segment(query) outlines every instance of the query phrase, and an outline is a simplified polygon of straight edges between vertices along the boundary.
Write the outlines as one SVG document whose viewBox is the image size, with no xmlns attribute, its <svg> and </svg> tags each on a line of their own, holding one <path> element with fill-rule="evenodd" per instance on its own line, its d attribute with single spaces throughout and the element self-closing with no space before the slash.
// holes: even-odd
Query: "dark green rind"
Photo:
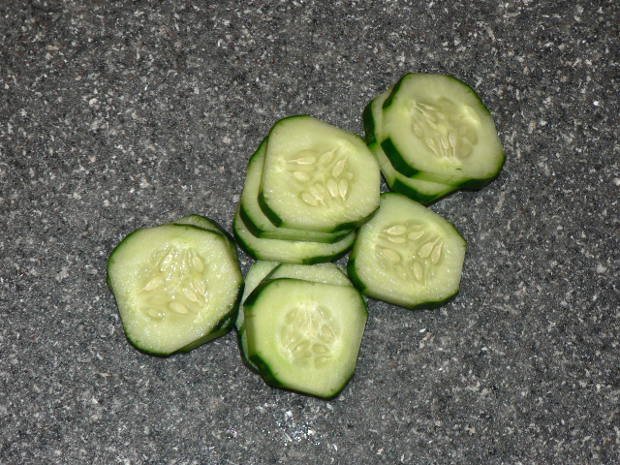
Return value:
<svg viewBox="0 0 620 465">
<path fill-rule="evenodd" d="M 284 223 L 282 219 L 277 214 L 277 213 L 270 208 L 265 198 L 264 199 L 264 194 L 261 187 L 258 196 L 258 202 L 259 206 L 267 218 L 277 227 L 281 227 Z"/>
<path fill-rule="evenodd" d="M 371 101 L 365 107 L 362 114 L 362 118 L 365 136 L 365 141 L 367 145 L 369 145 L 376 142 L 376 135 L 375 137 L 376 130 L 376 126 L 374 118 L 372 114 L 372 107 L 373 101 Z"/>
<path fill-rule="evenodd" d="M 366 286 L 365 284 L 359 276 L 355 268 L 355 259 L 352 255 L 348 262 L 347 267 L 347 274 L 349 278 L 355 287 L 361 292 L 365 294 Z"/>
<path fill-rule="evenodd" d="M 237 318 L 237 315 L 240 310 L 241 300 L 244 289 L 243 280 L 238 291 L 236 299 L 231 309 L 231 311 L 226 314 L 215 324 L 210 333 L 207 334 L 195 341 L 178 350 L 180 352 L 187 352 L 203 344 L 226 334 L 231 331 Z"/>
<path fill-rule="evenodd" d="M 263 360 L 259 355 L 254 354 L 250 356 L 251 363 L 255 363 L 257 365 L 254 369 L 263 379 L 267 384 L 275 388 L 281 389 L 310 397 L 326 400 L 331 400 L 337 397 L 341 393 L 351 380 L 355 373 L 355 369 L 347 379 L 344 380 L 342 385 L 333 392 L 324 396 L 301 391 L 288 387 L 279 380 L 268 363 Z"/>
<path fill-rule="evenodd" d="M 446 193 L 441 193 L 432 195 L 422 193 L 414 189 L 410 186 L 402 182 L 396 177 L 392 183 L 386 182 L 392 191 L 405 195 L 408 197 L 425 205 L 429 205 L 435 202 L 440 199 L 444 198 L 452 194 L 458 190 L 457 187 Z"/>
<path fill-rule="evenodd" d="M 233 233 L 236 240 L 240 247 L 248 254 L 256 260 L 276 261 L 280 261 L 282 260 L 264 254 L 259 250 L 247 243 L 240 235 L 237 231 L 235 225 L 237 221 L 243 221 L 238 215 L 233 222 Z M 349 246 L 338 252 L 330 255 L 320 255 L 308 257 L 301 257 L 294 261 L 289 261 L 286 263 L 299 264 L 315 264 L 333 261 L 337 260 L 347 254 L 354 244 L 353 240 Z"/>
<path fill-rule="evenodd" d="M 288 233 L 281 236 L 277 234 L 273 234 L 262 230 L 257 227 L 248 213 L 247 209 L 242 201 L 239 208 L 239 213 L 245 225 L 252 234 L 258 238 L 298 241 L 329 243 L 334 243 L 339 241 L 352 231 L 350 230 L 346 230 L 333 233 L 323 233 L 326 234 L 332 234 L 332 238 L 327 238 L 325 237 L 316 239 L 308 237 L 308 231 L 299 230 L 298 235 L 290 229 Z"/>
<path fill-rule="evenodd" d="M 398 149 L 395 145 L 391 138 L 387 138 L 380 143 L 381 147 L 386 155 L 390 161 L 395 170 L 405 176 L 411 177 L 416 175 L 420 173 L 420 171 L 409 165 L 405 160 Z"/>
<path fill-rule="evenodd" d="M 242 361 L 248 368 L 256 373 L 258 373 L 257 367 L 250 361 L 248 356 L 243 349 L 242 337 L 244 330 L 243 328 L 237 330 L 237 336 L 238 344 L 240 355 Z"/>
<path fill-rule="evenodd" d="M 408 73 L 404 75 L 399 79 L 399 80 L 394 86 L 390 94 L 386 100 L 384 102 L 382 107 L 384 110 L 388 108 L 392 104 L 395 97 L 404 81 L 410 78 L 408 77 L 412 75 L 415 73 Z"/>
<path fill-rule="evenodd" d="M 347 254 L 353 245 L 352 243 L 349 247 L 338 253 L 331 255 L 311 257 L 312 258 L 302 259 L 301 264 L 311 265 L 314 264 L 324 263 L 337 260 L 341 258 Z"/>
</svg>

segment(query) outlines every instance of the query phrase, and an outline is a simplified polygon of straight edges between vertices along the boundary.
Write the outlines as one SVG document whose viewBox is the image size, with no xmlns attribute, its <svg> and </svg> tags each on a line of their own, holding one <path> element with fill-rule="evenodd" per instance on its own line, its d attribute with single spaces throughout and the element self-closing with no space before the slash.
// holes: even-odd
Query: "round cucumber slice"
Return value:
<svg viewBox="0 0 620 465">
<path fill-rule="evenodd" d="M 479 187 L 498 175 L 504 161 L 504 151 L 496 130 L 493 118 L 476 93 L 468 86 L 453 76 L 413 73 L 409 73 L 401 78 L 383 105 L 383 116 L 381 146 L 395 169 L 405 176 L 414 176 L 431 181 L 462 185 L 467 188 Z"/>
<path fill-rule="evenodd" d="M 380 175 L 377 163 L 361 138 L 345 131 L 306 115 L 285 118 L 274 125 L 268 137 L 261 187 L 258 199 L 261 207 L 269 219 L 278 226 L 308 230 L 331 232 L 354 228 L 363 223 L 378 207 Z"/>
<path fill-rule="evenodd" d="M 178 351 L 185 351 L 224 334 L 230 330 L 236 316 L 237 304 L 243 282 L 237 259 L 226 238 L 220 234 L 190 225 L 166 225 L 135 231 L 125 238 L 112 252 L 108 261 L 108 282 L 116 300 L 126 336 L 133 345 L 145 352 L 161 355 L 168 355 Z"/>
<path fill-rule="evenodd" d="M 260 189 L 267 143 L 267 139 L 265 139 L 251 158 L 248 163 L 245 183 L 241 196 L 239 212 L 245 224 L 252 233 L 259 238 L 289 240 L 333 243 L 338 241 L 352 231 L 348 230 L 333 233 L 302 230 L 275 226 L 259 206 L 258 198 Z"/>
<path fill-rule="evenodd" d="M 242 301 L 243 304 L 246 299 L 261 282 L 281 278 L 294 278 L 309 281 L 335 285 L 352 286 L 351 282 L 338 266 L 332 263 L 325 263 L 310 265 L 282 264 L 278 264 L 274 262 L 258 261 L 251 267 L 246 276 L 246 284 Z M 237 319 L 237 326 L 240 346 L 243 359 L 251 368 L 258 369 L 249 359 L 247 352 L 247 340 L 243 326 L 244 316 L 245 312 L 244 305 L 241 305 Z M 261 275 L 263 277 L 257 281 Z"/>
<path fill-rule="evenodd" d="M 355 287 L 319 283 L 296 279 L 282 278 L 269 281 L 254 291 L 246 302 L 246 316 L 245 325 L 248 357 L 266 382 L 274 386 L 323 398 L 332 398 L 342 390 L 353 375 L 367 317 L 366 304 Z"/>
<path fill-rule="evenodd" d="M 381 171 L 390 189 L 405 195 L 421 203 L 429 204 L 457 190 L 458 186 L 426 180 L 419 177 L 408 177 L 395 170 L 377 140 L 381 140 L 383 121 L 383 104 L 390 94 L 392 89 L 379 95 L 368 104 L 363 115 L 366 138 L 370 150 L 378 161 Z"/>
<path fill-rule="evenodd" d="M 349 275 L 354 284 L 366 295 L 408 308 L 424 307 L 429 308 L 438 306 L 458 294 L 466 247 L 466 242 L 451 223 L 422 205 L 400 194 L 394 193 L 386 193 L 381 195 L 381 203 L 378 213 L 361 228 L 348 264 Z"/>
</svg>

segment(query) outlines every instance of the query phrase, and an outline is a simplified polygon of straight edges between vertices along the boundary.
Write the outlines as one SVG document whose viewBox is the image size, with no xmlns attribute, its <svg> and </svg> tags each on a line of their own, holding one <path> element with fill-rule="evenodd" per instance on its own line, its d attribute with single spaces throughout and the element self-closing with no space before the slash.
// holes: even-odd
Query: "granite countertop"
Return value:
<svg viewBox="0 0 620 465">
<path fill-rule="evenodd" d="M 0 464 L 438 464 L 620 464 L 619 158 L 620 4 L 616 1 L 398 1 L 380 2 L 298 0 L 271 2 L 4 0 L 0 10 Z M 105 276 L 106 259 L 113 246 L 133 229 L 167 222 L 192 212 L 210 216 L 229 229 L 244 181 L 246 161 L 273 123 L 283 116 L 306 113 L 355 133 L 362 133 L 361 113 L 366 103 L 408 71 L 451 73 L 474 87 L 493 114 L 508 157 L 500 177 L 480 192 L 459 192 L 430 207 L 458 225 L 469 245 L 459 297 L 436 311 L 411 311 L 370 299 L 369 318 L 355 376 L 340 396 L 330 402 L 273 389 L 242 365 L 234 332 L 187 354 L 164 358 L 146 356 L 127 344 Z M 244 272 L 253 261 L 241 252 Z"/>
</svg>

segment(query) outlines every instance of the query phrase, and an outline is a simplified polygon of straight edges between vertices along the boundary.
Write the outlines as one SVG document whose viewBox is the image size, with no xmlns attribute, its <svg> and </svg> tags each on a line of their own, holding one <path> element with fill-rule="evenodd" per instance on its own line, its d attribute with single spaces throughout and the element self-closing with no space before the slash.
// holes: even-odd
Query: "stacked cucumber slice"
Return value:
<svg viewBox="0 0 620 465">
<path fill-rule="evenodd" d="M 407 308 L 437 307 L 458 294 L 467 244 L 454 225 L 424 206 L 459 189 L 479 189 L 499 174 L 505 156 L 491 116 L 473 90 L 452 76 L 410 73 L 367 105 L 363 117 L 366 140 L 306 115 L 285 118 L 276 122 L 249 160 L 243 190 L 232 228 L 238 244 L 256 260 L 246 275 L 244 288 L 234 242 L 214 221 L 199 215 L 188 215 L 171 224 L 134 231 L 115 248 L 108 261 L 108 281 L 116 299 L 127 338 L 142 351 L 162 355 L 189 350 L 236 327 L 243 360 L 270 385 L 323 398 L 335 397 L 353 376 L 367 318 L 367 306 L 362 294 Z M 346 274 L 331 262 L 343 256 L 353 247 Z M 394 192 L 380 194 L 380 173 Z"/>
<path fill-rule="evenodd" d="M 306 115 L 283 118 L 275 124 L 248 163 L 246 179 L 234 225 L 235 236 L 243 249 L 256 259 L 308 264 L 334 260 L 345 254 L 353 244 L 356 228 L 370 217 L 379 206 L 380 169 L 371 152 L 359 137 Z"/>
<path fill-rule="evenodd" d="M 315 265 L 298 265 L 284 264 L 276 265 L 250 293 L 243 302 L 238 330 L 240 345 L 244 361 L 270 385 L 324 398 L 334 397 L 342 390 L 353 375 L 367 317 L 366 305 L 360 294 L 336 265 L 328 263 Z M 272 267 L 272 263 L 259 261 L 248 271 L 248 276 L 259 276 Z"/>
<path fill-rule="evenodd" d="M 378 161 L 385 178 L 390 188 L 422 203 L 428 204 L 458 189 L 479 189 L 496 177 L 500 171 L 505 157 L 492 117 L 475 92 L 467 85 L 452 76 L 410 73 L 402 77 L 395 86 L 371 101 L 365 109 L 363 117 L 367 143 Z"/>
</svg>

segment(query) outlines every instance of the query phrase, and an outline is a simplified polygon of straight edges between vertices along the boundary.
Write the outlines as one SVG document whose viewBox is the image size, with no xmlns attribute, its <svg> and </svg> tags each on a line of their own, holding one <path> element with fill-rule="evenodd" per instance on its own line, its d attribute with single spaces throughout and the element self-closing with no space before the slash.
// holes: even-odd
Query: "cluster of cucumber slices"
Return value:
<svg viewBox="0 0 620 465">
<path fill-rule="evenodd" d="M 193 214 L 170 224 L 134 231 L 116 246 L 108 261 L 108 282 L 115 296 L 127 338 L 140 350 L 161 356 L 192 349 L 236 327 L 243 360 L 270 385 L 327 399 L 339 394 L 353 374 L 367 317 L 367 309 L 362 294 L 408 308 L 439 306 L 457 294 L 467 245 L 455 226 L 424 206 L 459 189 L 479 189 L 499 174 L 505 156 L 491 116 L 473 90 L 452 76 L 409 73 L 367 105 L 363 117 L 366 140 L 306 115 L 284 118 L 275 124 L 248 162 L 246 180 L 232 228 L 237 243 L 256 260 L 243 281 L 234 240 L 212 220 Z M 332 262 L 352 250 L 346 274 Z M 381 172 L 392 192 L 380 194 Z"/>
</svg>

